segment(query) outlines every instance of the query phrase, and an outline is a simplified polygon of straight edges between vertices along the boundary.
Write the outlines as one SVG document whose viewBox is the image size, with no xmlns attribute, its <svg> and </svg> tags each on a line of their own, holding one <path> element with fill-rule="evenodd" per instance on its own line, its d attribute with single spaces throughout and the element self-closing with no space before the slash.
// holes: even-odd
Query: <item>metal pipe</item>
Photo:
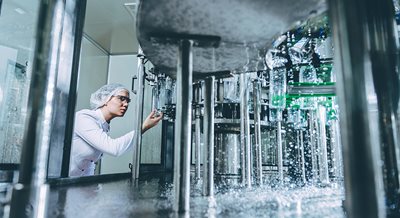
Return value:
<svg viewBox="0 0 400 218">
<path fill-rule="evenodd" d="M 346 196 L 345 207 L 350 217 L 399 217 L 399 198 L 398 157 L 397 153 L 398 143 L 398 132 L 395 124 L 398 120 L 399 85 L 398 70 L 398 38 L 395 37 L 393 0 L 370 0 L 361 2 L 353 0 L 330 0 L 329 3 L 331 20 L 333 24 L 333 34 L 335 49 L 335 64 L 337 73 L 338 96 L 340 111 L 340 124 L 342 137 Z"/>
<path fill-rule="evenodd" d="M 44 0 L 40 2 L 36 44 L 32 72 L 32 76 L 29 93 L 27 116 L 27 124 L 24 135 L 19 177 L 19 181 L 14 187 L 11 202 L 10 217 L 44 217 L 47 203 L 46 197 L 48 192 L 48 185 L 46 184 L 47 174 L 47 167 L 50 143 L 50 137 L 54 118 L 53 107 L 55 87 L 57 76 L 59 60 L 59 56 L 61 51 L 61 39 L 63 30 L 63 26 L 65 7 L 65 1 L 60 0 L 48 1 Z M 27 211 L 26 208 L 32 208 Z"/>
<path fill-rule="evenodd" d="M 179 212 L 189 211 L 190 189 L 190 159 L 191 137 L 192 106 L 191 104 L 192 100 L 192 52 L 193 40 L 182 40 L 179 49 L 179 56 L 177 69 L 177 102 L 176 106 L 175 141 L 175 154 L 174 173 L 175 201 L 174 209 Z"/>
<path fill-rule="evenodd" d="M 201 125 L 200 121 L 201 117 L 201 105 L 200 107 L 201 98 L 200 94 L 201 90 L 201 83 L 197 83 L 195 87 L 195 95 L 194 97 L 196 102 L 195 115 L 195 179 L 200 179 L 201 175 Z"/>
<path fill-rule="evenodd" d="M 135 110 L 136 114 L 134 122 L 135 126 L 136 133 L 135 142 L 136 147 L 133 150 L 133 165 L 131 171 L 133 179 L 138 179 L 139 175 L 141 155 L 142 136 L 143 114 L 144 101 L 145 83 L 145 57 L 141 48 L 139 46 L 138 53 L 138 59 L 137 82 L 137 90 L 132 90 L 132 92 L 136 92 L 136 96 L 137 102 L 135 105 Z M 132 86 L 133 88 L 133 83 Z"/>
<path fill-rule="evenodd" d="M 204 151 L 205 156 L 204 169 L 203 190 L 203 194 L 207 196 L 214 196 L 214 108 L 215 90 L 214 85 L 216 77 L 212 76 L 205 79 L 205 85 L 204 108 L 204 126 L 205 142 L 204 147 L 205 153 Z"/>
<path fill-rule="evenodd" d="M 255 137 L 255 170 L 254 168 L 255 174 L 255 183 L 258 185 L 262 185 L 262 167 L 261 146 L 261 120 L 260 116 L 261 111 L 260 98 L 261 92 L 260 94 L 261 85 L 259 80 L 255 80 L 254 82 L 253 80 L 253 93 L 254 115 L 254 125 L 255 131 L 254 129 Z"/>
<path fill-rule="evenodd" d="M 309 113 L 310 116 L 309 121 L 309 140 L 311 153 L 311 157 L 312 171 L 311 169 L 312 175 L 312 181 L 315 182 L 317 177 L 317 156 L 316 145 L 315 128 L 315 114 L 314 116 L 315 111 L 314 110 L 310 110 Z"/>
<path fill-rule="evenodd" d="M 328 184 L 329 182 L 328 161 L 327 146 L 326 131 L 326 108 L 322 105 L 318 105 L 318 121 L 319 145 L 319 153 L 318 157 L 319 173 L 319 182 L 324 185 Z"/>
<path fill-rule="evenodd" d="M 277 163 L 278 172 L 279 182 L 281 184 L 283 184 L 283 151 L 282 138 L 281 121 L 278 121 L 277 124 L 277 160 L 278 158 Z"/>
<path fill-rule="evenodd" d="M 338 182 L 340 177 L 340 167 L 341 169 L 340 162 L 339 163 L 341 153 L 339 153 L 339 143 L 336 130 L 337 128 L 337 120 L 330 120 L 331 124 L 329 129 L 330 135 L 330 140 L 332 156 L 333 176 L 334 177 L 336 182 Z"/>
<path fill-rule="evenodd" d="M 334 129 L 336 138 L 337 148 L 339 150 L 337 150 L 338 174 L 339 178 L 343 179 L 344 175 L 343 162 L 343 152 L 341 140 L 340 127 L 338 121 L 335 122 L 335 127 Z"/>
<path fill-rule="evenodd" d="M 301 165 L 302 175 L 301 173 L 302 179 L 302 181 L 305 185 L 306 180 L 305 171 L 305 162 L 304 145 L 303 134 L 302 130 L 297 131 L 299 132 L 300 138 L 300 151 L 301 161 Z"/>
<path fill-rule="evenodd" d="M 251 168 L 250 161 L 251 163 L 250 154 L 250 128 L 249 117 L 248 94 L 248 74 L 240 74 L 240 97 L 241 101 L 240 108 L 241 114 L 240 121 L 241 129 L 240 133 L 241 143 L 241 157 L 242 183 L 248 187 L 251 187 Z"/>
</svg>

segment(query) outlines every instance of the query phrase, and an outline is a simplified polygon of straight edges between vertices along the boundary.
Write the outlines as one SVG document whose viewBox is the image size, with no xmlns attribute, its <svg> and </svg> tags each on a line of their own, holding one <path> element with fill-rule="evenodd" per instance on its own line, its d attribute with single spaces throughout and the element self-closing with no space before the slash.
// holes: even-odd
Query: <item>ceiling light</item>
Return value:
<svg viewBox="0 0 400 218">
<path fill-rule="evenodd" d="M 22 15 L 27 13 L 26 12 L 26 11 L 21 8 L 15 8 L 17 9 L 13 9 L 18 13 Z"/>
</svg>

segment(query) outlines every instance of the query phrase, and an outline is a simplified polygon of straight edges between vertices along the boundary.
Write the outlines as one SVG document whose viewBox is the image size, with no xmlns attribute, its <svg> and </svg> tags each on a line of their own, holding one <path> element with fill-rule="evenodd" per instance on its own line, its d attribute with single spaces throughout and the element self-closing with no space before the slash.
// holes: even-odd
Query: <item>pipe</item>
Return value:
<svg viewBox="0 0 400 218">
<path fill-rule="evenodd" d="M 175 202 L 174 209 L 180 213 L 189 211 L 190 189 L 190 155 L 191 141 L 192 101 L 192 58 L 192 52 L 193 40 L 182 40 L 179 49 L 179 56 L 177 70 L 177 102 L 176 106 L 175 141 L 175 153 L 174 174 Z"/>
<path fill-rule="evenodd" d="M 248 75 L 244 74 L 240 74 L 240 97 L 241 101 L 240 108 L 241 114 L 240 119 L 240 123 L 241 151 L 241 171 L 242 183 L 248 187 L 251 187 L 251 168 L 250 162 L 251 164 L 250 153 L 250 128 L 249 117 L 248 94 Z"/>
<path fill-rule="evenodd" d="M 326 130 L 326 108 L 322 105 L 318 105 L 318 121 L 319 145 L 319 153 L 318 157 L 319 173 L 319 182 L 323 185 L 327 185 L 329 182 L 328 161 L 327 147 Z"/>
<path fill-rule="evenodd" d="M 46 212 L 48 185 L 46 184 L 47 176 L 47 168 L 50 143 L 50 137 L 52 130 L 52 125 L 54 118 L 53 107 L 55 88 L 59 64 L 59 57 L 62 45 L 61 40 L 62 36 L 65 7 L 65 1 L 60 0 L 46 1 L 44 0 L 40 2 L 37 26 L 37 36 L 36 43 L 29 94 L 27 117 L 27 124 L 24 135 L 19 177 L 18 183 L 14 186 L 11 200 L 10 217 L 44 217 Z M 31 208 L 31 210 L 26 210 L 26 208 Z"/>
<path fill-rule="evenodd" d="M 281 121 L 277 121 L 277 160 L 277 166 L 278 170 L 279 184 L 283 185 L 283 153 L 282 136 Z M 278 113 L 281 113 L 279 110 Z"/>
<path fill-rule="evenodd" d="M 314 131 L 315 131 L 315 114 L 314 116 L 315 111 L 314 110 L 310 110 L 309 113 L 310 116 L 309 121 L 309 136 L 310 142 L 309 140 L 311 151 L 311 157 L 312 169 L 311 171 L 313 184 L 316 181 L 318 169 L 317 171 L 317 158 L 316 143 L 316 139 Z"/>
<path fill-rule="evenodd" d="M 260 115 L 261 111 L 260 104 L 260 89 L 261 89 L 260 85 L 261 85 L 259 80 L 254 80 L 253 83 L 253 93 L 254 115 L 254 125 L 255 131 L 254 129 L 255 137 L 255 170 L 254 168 L 255 174 L 255 183 L 258 185 L 262 185 L 262 169 L 263 171 L 262 167 L 261 146 L 261 122 Z"/>
<path fill-rule="evenodd" d="M 330 135 L 330 141 L 332 156 L 332 163 L 333 171 L 332 169 L 333 174 L 333 178 L 334 176 L 336 182 L 338 182 L 340 177 L 340 167 L 341 169 L 340 162 L 339 163 L 341 153 L 339 153 L 339 140 L 337 134 L 336 136 L 337 130 L 336 132 L 337 126 L 337 120 L 333 120 L 329 121 L 331 122 L 329 129 Z"/>
<path fill-rule="evenodd" d="M 201 90 L 201 83 L 197 83 L 195 87 L 195 95 L 194 97 L 196 102 L 195 115 L 195 180 L 199 180 L 201 176 L 201 125 L 200 121 L 201 117 L 201 105 L 200 107 L 201 98 L 200 94 Z"/>
<path fill-rule="evenodd" d="M 304 185 L 306 183 L 305 168 L 305 160 L 304 147 L 303 132 L 300 128 L 300 130 L 298 130 L 298 133 L 300 137 L 300 149 L 301 165 L 301 169 L 302 173 L 301 175 L 302 177 L 302 181 Z"/>
<path fill-rule="evenodd" d="M 343 181 L 344 176 L 343 161 L 343 152 L 341 140 L 340 127 L 337 120 L 336 122 L 335 120 L 335 127 L 334 129 L 336 138 L 336 142 L 338 150 L 337 149 L 338 165 L 338 175 Z"/>
<path fill-rule="evenodd" d="M 132 177 L 134 179 L 138 179 L 139 175 L 141 155 L 142 136 L 143 114 L 144 101 L 145 83 L 145 57 L 141 48 L 139 46 L 138 53 L 138 58 L 137 83 L 137 90 L 132 90 L 132 92 L 136 93 L 137 103 L 135 106 L 135 110 L 136 114 L 134 122 L 135 126 L 136 133 L 135 142 L 136 147 L 133 150 L 133 165 L 131 169 Z M 132 86 L 133 88 L 133 83 Z"/>
<path fill-rule="evenodd" d="M 204 127 L 205 141 L 204 148 L 205 152 L 204 153 L 206 158 L 204 164 L 203 194 L 207 196 L 214 196 L 214 108 L 215 90 L 214 85 L 216 77 L 212 76 L 205 79 L 205 85 L 204 108 Z"/>
</svg>

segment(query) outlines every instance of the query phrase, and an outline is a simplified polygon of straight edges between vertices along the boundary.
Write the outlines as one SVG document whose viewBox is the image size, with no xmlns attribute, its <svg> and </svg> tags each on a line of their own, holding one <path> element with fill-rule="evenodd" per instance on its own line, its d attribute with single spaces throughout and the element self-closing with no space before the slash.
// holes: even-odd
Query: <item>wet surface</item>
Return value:
<svg viewBox="0 0 400 218">
<path fill-rule="evenodd" d="M 272 217 L 332 217 L 339 218 L 345 216 L 342 206 L 344 192 L 342 188 L 325 187 L 327 188 L 306 187 L 289 189 L 285 188 L 272 188 L 268 187 L 239 189 L 217 189 L 217 194 L 213 197 L 205 197 L 201 195 L 201 184 L 193 184 L 190 203 L 190 210 L 188 214 L 178 215 L 173 212 L 173 189 L 170 176 L 156 176 L 136 183 L 128 179 L 117 181 L 97 184 L 68 186 L 51 188 L 48 209 L 48 217 L 156 217 Z"/>
<path fill-rule="evenodd" d="M 140 2 L 137 14 L 137 37 L 145 55 L 152 63 L 164 73 L 173 77 L 176 73 L 178 48 L 178 42 L 182 39 L 193 39 L 195 43 L 193 50 L 193 74 L 203 74 L 213 72 L 218 76 L 221 72 L 235 70 L 243 73 L 243 67 L 246 63 L 248 55 L 257 57 L 259 51 L 263 52 L 272 46 L 272 42 L 283 33 L 311 17 L 323 13 L 326 9 L 326 2 L 322 0 L 300 0 L 296 1 L 288 0 L 255 0 L 245 3 L 239 0 L 221 0 L 217 1 L 211 0 L 202 1 L 192 0 L 148 0 Z"/>
</svg>

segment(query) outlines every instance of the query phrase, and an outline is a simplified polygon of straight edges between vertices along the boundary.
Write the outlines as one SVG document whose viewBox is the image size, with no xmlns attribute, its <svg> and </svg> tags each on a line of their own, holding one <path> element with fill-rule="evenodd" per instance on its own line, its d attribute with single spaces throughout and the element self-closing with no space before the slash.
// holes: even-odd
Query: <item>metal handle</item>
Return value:
<svg viewBox="0 0 400 218">
<path fill-rule="evenodd" d="M 131 92 L 132 90 L 133 94 L 137 94 L 137 92 L 134 88 L 134 82 L 136 78 L 137 80 L 137 76 L 133 76 L 132 79 Z"/>
</svg>

